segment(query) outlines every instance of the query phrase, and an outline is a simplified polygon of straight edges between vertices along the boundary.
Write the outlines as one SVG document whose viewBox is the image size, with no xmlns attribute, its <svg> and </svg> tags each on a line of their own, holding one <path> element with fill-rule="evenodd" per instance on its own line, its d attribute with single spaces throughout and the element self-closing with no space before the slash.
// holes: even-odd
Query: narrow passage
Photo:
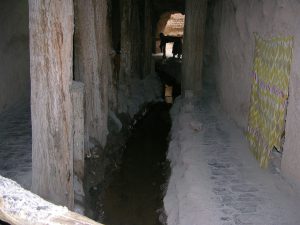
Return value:
<svg viewBox="0 0 300 225">
<path fill-rule="evenodd" d="M 106 192 L 104 199 L 104 223 L 110 225 L 156 225 L 160 224 L 159 219 L 160 212 L 163 205 L 162 201 L 164 188 L 163 187 L 166 182 L 167 174 L 169 166 L 166 160 L 166 152 L 168 145 L 168 134 L 170 129 L 169 106 L 165 103 L 156 103 L 150 107 L 149 111 L 143 119 L 136 124 L 132 136 L 128 141 L 127 145 L 120 168 L 113 175 L 112 181 Z"/>
</svg>

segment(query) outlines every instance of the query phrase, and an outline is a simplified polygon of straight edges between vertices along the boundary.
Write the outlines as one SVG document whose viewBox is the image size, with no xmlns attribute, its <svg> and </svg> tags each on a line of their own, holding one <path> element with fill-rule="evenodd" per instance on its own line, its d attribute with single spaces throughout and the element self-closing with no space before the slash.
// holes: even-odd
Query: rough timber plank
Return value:
<svg viewBox="0 0 300 225">
<path fill-rule="evenodd" d="M 72 68 L 73 62 L 73 37 L 74 23 L 73 0 L 67 0 L 61 1 L 57 0 L 29 0 L 30 53 L 31 93 L 32 133 L 32 191 L 53 203 L 65 205 L 72 209 L 74 203 L 73 182 L 73 148 L 72 125 L 72 108 L 70 88 L 72 82 L 73 74 Z"/>
</svg>

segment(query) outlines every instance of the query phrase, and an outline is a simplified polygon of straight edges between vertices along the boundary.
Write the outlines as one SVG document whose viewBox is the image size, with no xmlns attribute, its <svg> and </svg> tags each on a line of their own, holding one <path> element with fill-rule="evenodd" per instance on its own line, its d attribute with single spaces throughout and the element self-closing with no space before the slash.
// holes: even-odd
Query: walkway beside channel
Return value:
<svg viewBox="0 0 300 225">
<path fill-rule="evenodd" d="M 300 225 L 300 199 L 297 193 L 281 176 L 277 169 L 272 168 L 265 170 L 261 169 L 249 150 L 248 143 L 242 131 L 238 129 L 222 110 L 218 103 L 213 88 L 207 88 L 201 98 L 189 97 L 177 99 L 171 111 L 173 121 L 168 156 L 171 163 L 172 172 L 164 202 L 169 225 L 259 225 Z"/>
</svg>

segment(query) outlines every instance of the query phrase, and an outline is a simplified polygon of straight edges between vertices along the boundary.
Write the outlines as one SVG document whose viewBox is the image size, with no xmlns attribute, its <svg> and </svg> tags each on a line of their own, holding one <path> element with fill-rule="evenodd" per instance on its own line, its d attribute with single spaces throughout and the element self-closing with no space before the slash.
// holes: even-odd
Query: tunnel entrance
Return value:
<svg viewBox="0 0 300 225">
<path fill-rule="evenodd" d="M 185 15 L 182 14 L 178 12 L 174 12 L 172 11 L 170 12 L 166 12 L 161 15 L 159 20 L 157 24 L 156 33 L 156 48 L 155 53 L 161 53 L 161 49 L 160 44 L 161 46 L 161 40 L 160 35 L 161 33 L 165 35 L 166 36 L 172 37 L 183 38 L 184 31 L 184 27 Z M 173 50 L 174 42 L 168 42 L 166 45 L 166 56 L 169 57 L 173 56 Z"/>
</svg>

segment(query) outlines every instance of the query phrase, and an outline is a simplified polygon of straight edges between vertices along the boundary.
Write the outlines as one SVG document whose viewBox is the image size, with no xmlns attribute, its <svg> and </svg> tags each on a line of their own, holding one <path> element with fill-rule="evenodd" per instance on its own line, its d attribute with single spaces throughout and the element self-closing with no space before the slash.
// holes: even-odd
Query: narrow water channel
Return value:
<svg viewBox="0 0 300 225">
<path fill-rule="evenodd" d="M 127 143 L 122 162 L 119 169 L 113 175 L 113 179 L 105 194 L 103 205 L 104 209 L 104 224 L 109 225 L 160 225 L 159 216 L 159 212 L 163 207 L 163 190 L 162 186 L 166 183 L 167 175 L 167 171 L 169 167 L 166 161 L 166 153 L 168 145 L 168 134 L 170 129 L 171 123 L 169 112 L 170 105 L 163 103 L 158 103 L 151 106 L 149 111 L 145 117 L 137 123 L 131 136 Z"/>
</svg>

